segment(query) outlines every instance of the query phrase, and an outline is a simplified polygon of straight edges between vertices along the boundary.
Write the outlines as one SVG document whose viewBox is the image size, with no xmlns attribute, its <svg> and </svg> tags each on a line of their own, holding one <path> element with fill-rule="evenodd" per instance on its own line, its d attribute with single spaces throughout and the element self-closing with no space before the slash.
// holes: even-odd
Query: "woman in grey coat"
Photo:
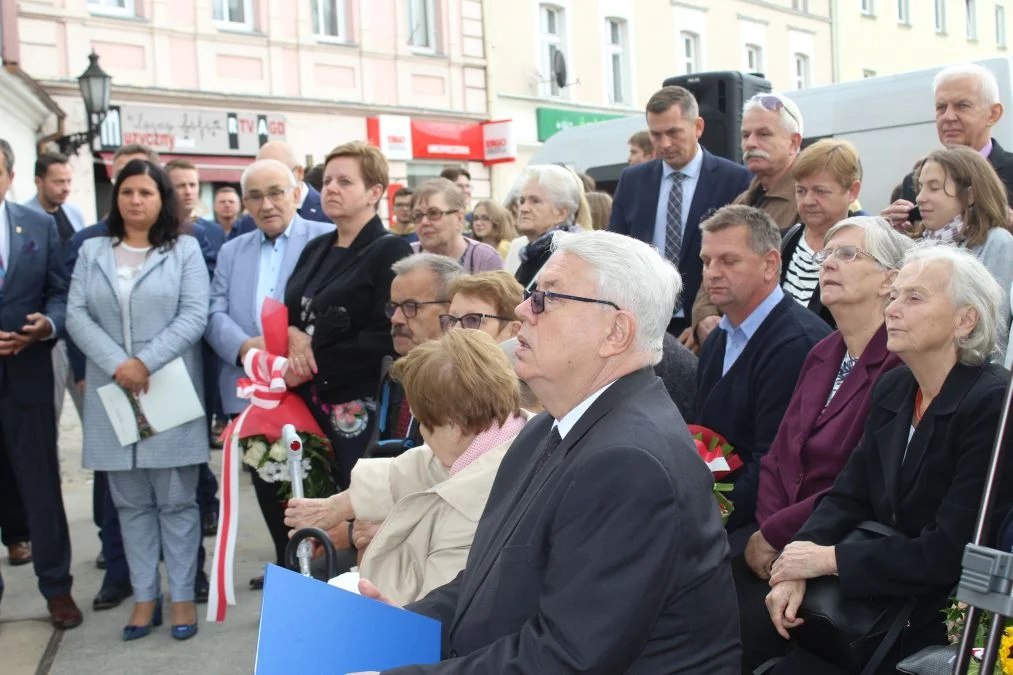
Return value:
<svg viewBox="0 0 1013 675">
<path fill-rule="evenodd" d="M 166 174 L 156 165 L 140 159 L 129 162 L 117 179 L 107 235 L 89 239 L 83 244 L 74 271 L 68 303 L 67 329 L 87 358 L 83 451 L 85 468 L 108 472 L 109 488 L 119 516 L 135 603 L 129 623 L 123 630 L 124 641 L 146 636 L 154 625 L 161 625 L 161 584 L 158 573 L 159 553 L 165 558 L 172 604 L 172 636 L 180 640 L 193 636 L 197 629 L 194 589 L 197 549 L 200 539 L 199 513 L 195 498 L 199 466 L 210 458 L 203 417 L 122 447 L 96 390 L 114 381 L 132 396 L 147 390 L 149 376 L 181 356 L 197 392 L 203 391 L 200 340 L 206 325 L 209 297 L 208 274 L 197 239 L 182 233 L 181 209 Z"/>
</svg>

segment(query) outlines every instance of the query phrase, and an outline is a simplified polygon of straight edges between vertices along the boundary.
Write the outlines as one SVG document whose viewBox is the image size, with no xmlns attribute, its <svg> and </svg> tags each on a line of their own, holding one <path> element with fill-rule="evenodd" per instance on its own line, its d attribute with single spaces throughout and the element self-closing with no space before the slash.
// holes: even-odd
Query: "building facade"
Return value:
<svg viewBox="0 0 1013 675">
<path fill-rule="evenodd" d="M 512 119 L 518 161 L 493 168 L 493 194 L 502 199 L 509 191 L 518 174 L 543 141 L 563 128 L 628 115 L 642 115 L 647 100 L 668 77 L 703 71 L 738 70 L 763 73 L 779 91 L 833 82 L 831 0 L 486 0 L 485 11 L 488 34 L 490 112 L 493 119 Z"/>
<path fill-rule="evenodd" d="M 833 9 L 836 52 L 835 57 L 835 81 L 847 81 L 867 77 L 889 75 L 937 66 L 1008 55 L 1007 37 L 1011 22 L 1006 9 L 1013 11 L 1013 3 L 996 0 L 835 0 Z"/>
<path fill-rule="evenodd" d="M 371 119 L 390 114 L 413 124 L 427 123 L 452 139 L 488 119 L 482 0 L 27 0 L 17 3 L 22 61 L 32 64 L 33 74 L 67 113 L 68 133 L 85 129 L 85 112 L 75 79 L 94 49 L 104 70 L 113 78 L 112 107 L 93 150 L 96 170 L 81 149 L 72 200 L 97 217 L 108 205 L 110 153 L 120 144 L 135 141 L 150 144 L 166 157 L 189 157 L 201 170 L 203 201 L 209 205 L 213 186 L 236 181 L 263 141 L 286 139 L 308 166 L 321 160 L 334 145 L 366 137 Z M 391 163 L 392 183 L 413 184 L 437 174 L 448 164 L 468 166 L 474 176 L 476 196 L 489 194 L 488 173 L 478 149 L 436 142 Z"/>
</svg>

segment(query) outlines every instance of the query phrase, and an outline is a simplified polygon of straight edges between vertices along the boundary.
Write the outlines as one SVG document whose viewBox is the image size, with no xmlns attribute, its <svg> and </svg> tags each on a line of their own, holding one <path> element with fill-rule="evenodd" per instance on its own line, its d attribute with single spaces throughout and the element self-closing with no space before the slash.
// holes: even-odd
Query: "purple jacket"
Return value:
<svg viewBox="0 0 1013 675">
<path fill-rule="evenodd" d="M 839 331 L 834 332 L 815 346 L 804 362 L 798 382 L 769 452 L 762 458 L 756 515 L 763 536 L 771 546 L 779 550 L 789 543 L 811 514 L 818 498 L 828 490 L 860 441 L 869 411 L 873 386 L 882 374 L 901 364 L 900 359 L 886 350 L 886 326 L 881 326 L 830 403 L 824 407 L 845 354 L 846 346 Z"/>
<path fill-rule="evenodd" d="M 459 261 L 467 274 L 505 269 L 503 261 L 496 249 L 489 245 L 464 236 L 468 246 Z M 416 241 L 411 243 L 413 252 L 418 253 L 422 251 L 420 242 Z"/>
</svg>

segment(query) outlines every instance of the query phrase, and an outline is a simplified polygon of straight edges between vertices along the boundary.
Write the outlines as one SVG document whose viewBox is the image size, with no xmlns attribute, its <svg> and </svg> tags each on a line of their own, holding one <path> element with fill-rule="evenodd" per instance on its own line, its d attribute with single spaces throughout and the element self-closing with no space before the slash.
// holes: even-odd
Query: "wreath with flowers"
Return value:
<svg viewBox="0 0 1013 675">
<path fill-rule="evenodd" d="M 272 441 L 262 433 L 240 439 L 239 443 L 243 456 L 243 463 L 253 469 L 264 482 L 277 484 L 278 496 L 280 500 L 284 501 L 292 497 L 291 475 L 287 449 L 279 438 Z M 313 433 L 298 432 L 303 445 L 303 456 L 300 467 L 304 497 L 309 498 L 323 498 L 333 495 L 336 490 L 330 472 L 330 445 L 326 439 Z"/>
</svg>

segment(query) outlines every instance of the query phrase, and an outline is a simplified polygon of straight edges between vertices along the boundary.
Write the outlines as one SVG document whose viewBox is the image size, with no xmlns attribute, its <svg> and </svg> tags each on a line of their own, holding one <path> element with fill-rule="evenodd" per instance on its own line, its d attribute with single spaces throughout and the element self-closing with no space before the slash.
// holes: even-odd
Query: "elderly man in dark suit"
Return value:
<svg viewBox="0 0 1013 675">
<path fill-rule="evenodd" d="M 651 368 L 661 357 L 662 341 L 681 284 L 676 270 L 647 244 L 609 232 L 557 233 L 554 253 L 537 278 L 538 287 L 517 310 L 523 324 L 518 336 L 517 369 L 548 411 L 531 421 L 507 453 L 492 488 L 464 572 L 407 609 L 438 619 L 443 625 L 443 662 L 388 670 L 391 675 L 479 673 L 737 674 L 740 660 L 736 601 L 732 585 L 726 540 L 712 494 L 712 478 L 695 449 L 685 423 Z M 363 580 L 360 591 L 378 598 L 375 586 Z"/>
<path fill-rule="evenodd" d="M 52 625 L 62 629 L 75 628 L 83 618 L 70 593 L 73 579 L 70 570 L 71 549 L 67 522 L 62 499 L 59 463 L 57 458 L 55 408 L 53 398 L 54 384 L 51 351 L 57 336 L 63 329 L 66 311 L 68 279 L 58 230 L 54 218 L 5 200 L 13 178 L 14 154 L 9 144 L 0 138 L 0 452 L 12 472 L 23 499 L 29 527 L 39 588 L 46 599 Z"/>
<path fill-rule="evenodd" d="M 689 325 L 689 309 L 700 287 L 702 274 L 700 258 L 700 221 L 719 208 L 731 202 L 749 187 L 751 175 L 745 167 L 712 154 L 698 143 L 705 127 L 697 102 L 690 91 L 678 86 L 667 86 L 656 92 L 646 105 L 646 117 L 656 159 L 623 170 L 616 190 L 608 229 L 652 244 L 678 267 L 683 280 L 683 291 L 668 330 L 678 337 Z"/>
</svg>

